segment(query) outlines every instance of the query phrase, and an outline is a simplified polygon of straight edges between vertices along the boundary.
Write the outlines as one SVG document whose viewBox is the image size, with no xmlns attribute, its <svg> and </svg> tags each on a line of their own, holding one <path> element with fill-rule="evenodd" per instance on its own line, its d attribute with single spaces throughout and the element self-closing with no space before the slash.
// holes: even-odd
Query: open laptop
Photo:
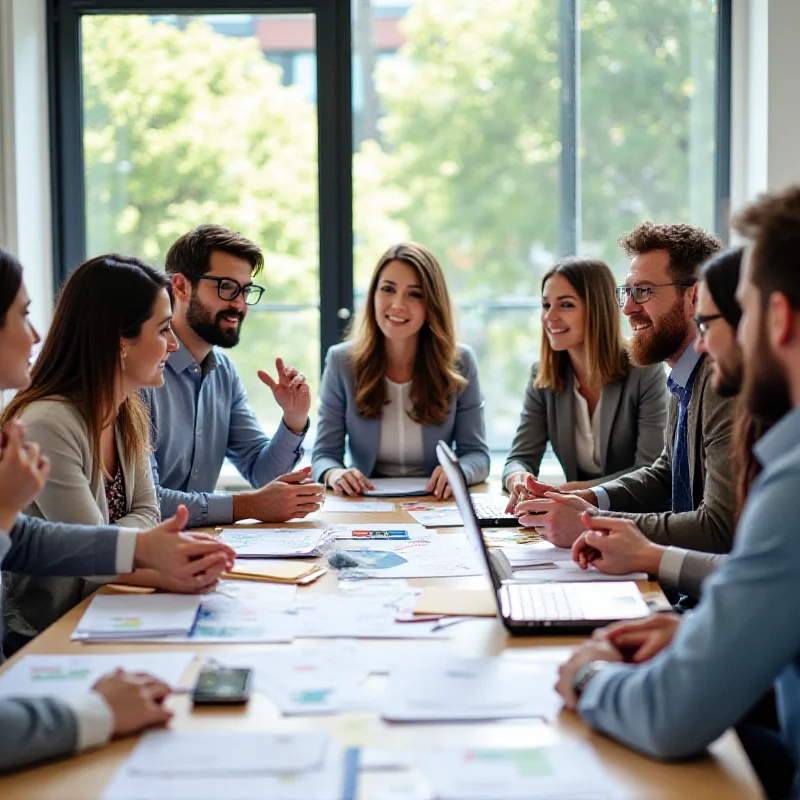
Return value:
<svg viewBox="0 0 800 800">
<path fill-rule="evenodd" d="M 511 635 L 523 635 L 564 633 L 571 634 L 587 632 L 619 620 L 636 619 L 649 616 L 649 610 L 635 582 L 535 583 L 515 581 L 508 560 L 499 548 L 488 548 L 482 537 L 478 520 L 472 505 L 465 477 L 457 458 L 447 444 L 440 440 L 437 446 L 437 457 L 447 476 L 467 534 L 489 574 L 495 591 L 498 615 Z"/>
</svg>

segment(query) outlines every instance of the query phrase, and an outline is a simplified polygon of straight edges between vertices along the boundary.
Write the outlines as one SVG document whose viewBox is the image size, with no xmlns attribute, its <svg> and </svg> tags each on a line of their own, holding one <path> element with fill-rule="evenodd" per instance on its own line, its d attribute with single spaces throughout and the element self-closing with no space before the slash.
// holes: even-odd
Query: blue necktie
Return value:
<svg viewBox="0 0 800 800">
<path fill-rule="evenodd" d="M 693 503 L 689 464 L 688 429 L 688 407 L 691 396 L 691 391 L 694 375 L 692 375 L 687 388 L 680 387 L 671 377 L 666 381 L 670 392 L 677 397 L 679 404 L 678 420 L 672 460 L 672 511 L 676 513 L 693 511 Z"/>
</svg>

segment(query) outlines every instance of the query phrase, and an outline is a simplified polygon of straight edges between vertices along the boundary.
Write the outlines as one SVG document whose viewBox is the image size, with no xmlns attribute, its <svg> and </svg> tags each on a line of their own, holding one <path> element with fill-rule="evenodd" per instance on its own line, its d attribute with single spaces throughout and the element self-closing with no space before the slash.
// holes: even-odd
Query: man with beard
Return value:
<svg viewBox="0 0 800 800">
<path fill-rule="evenodd" d="M 678 620 L 673 617 L 674 635 L 658 657 L 639 665 L 621 663 L 631 651 L 610 634 L 583 644 L 561 668 L 557 688 L 570 708 L 575 708 L 590 725 L 642 752 L 660 758 L 679 758 L 698 753 L 743 716 L 774 682 L 782 734 L 796 764 L 800 763 L 800 597 L 797 587 L 800 559 L 796 530 L 800 509 L 800 290 L 797 261 L 800 244 L 800 186 L 779 194 L 764 196 L 735 219 L 736 230 L 754 241 L 743 262 L 737 296 L 743 312 L 737 335 L 744 354 L 744 397 L 749 412 L 758 418 L 784 403 L 792 409 L 757 442 L 753 453 L 764 469 L 753 485 L 739 523 L 732 554 L 706 584 L 702 604 Z M 767 746 L 763 730 L 761 752 L 772 746 L 775 765 L 782 743 L 777 737 Z M 789 785 L 770 788 L 770 796 L 787 796 Z"/>
<path fill-rule="evenodd" d="M 263 255 L 256 245 L 236 232 L 214 225 L 202 225 L 179 238 L 168 251 L 165 268 L 172 275 L 173 329 L 181 348 L 169 356 L 164 368 L 164 387 L 146 392 L 154 435 L 153 470 L 163 517 L 172 515 L 181 503 L 190 510 L 189 526 L 224 524 L 247 518 L 273 522 L 303 517 L 319 508 L 324 488 L 311 482 L 309 468 L 290 473 L 303 453 L 302 442 L 309 425 L 310 391 L 303 375 L 276 359 L 277 381 L 264 371 L 257 373 L 284 412 L 279 428 L 271 440 L 265 435 L 247 401 L 245 391 L 234 364 L 220 349 L 236 346 L 248 306 L 257 303 L 264 291 L 252 281 L 263 269 Z M 213 491 L 226 455 L 256 491 L 229 494 Z"/>
<path fill-rule="evenodd" d="M 603 522 L 603 532 L 592 530 L 584 532 L 573 545 L 573 558 L 584 570 L 592 566 L 607 574 L 622 574 L 643 571 L 657 576 L 662 585 L 695 598 L 700 596 L 704 580 L 726 559 L 727 555 L 706 553 L 673 546 L 664 546 L 648 540 L 631 520 L 614 518 Z M 713 387 L 723 397 L 735 397 L 741 388 L 742 374 L 742 352 L 735 336 L 742 312 L 735 297 L 743 251 L 741 246 L 715 255 L 703 266 L 698 288 L 694 321 L 696 336 L 694 347 L 697 352 L 707 354 Z M 737 425 L 749 431 L 752 418 L 745 408 L 736 408 Z M 776 421 L 788 411 L 787 407 L 772 410 L 770 422 Z M 739 469 L 750 473 L 750 465 L 742 460 Z M 587 527 L 595 528 L 595 521 Z"/>
<path fill-rule="evenodd" d="M 683 224 L 657 225 L 646 221 L 620 239 L 621 246 L 632 259 L 625 285 L 618 288 L 618 300 L 633 329 L 628 345 L 631 361 L 639 367 L 665 361 L 672 369 L 667 382 L 673 396 L 670 401 L 664 451 L 654 464 L 597 487 L 564 494 L 528 478 L 527 487 L 537 498 L 518 503 L 515 510 L 524 526 L 541 528 L 544 536 L 559 547 L 571 547 L 584 529 L 580 514 L 594 507 L 631 519 L 651 541 L 715 553 L 729 552 L 732 543 L 735 499 L 729 472 L 733 403 L 713 390 L 712 371 L 703 354 L 692 348 L 697 274 L 702 263 L 722 248 L 719 240 L 699 228 Z"/>
</svg>

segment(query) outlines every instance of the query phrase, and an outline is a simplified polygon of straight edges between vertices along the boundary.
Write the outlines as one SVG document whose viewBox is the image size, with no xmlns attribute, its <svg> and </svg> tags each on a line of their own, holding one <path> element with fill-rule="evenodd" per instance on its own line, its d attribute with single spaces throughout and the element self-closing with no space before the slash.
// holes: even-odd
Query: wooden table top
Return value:
<svg viewBox="0 0 800 800">
<path fill-rule="evenodd" d="M 519 747 L 546 745 L 569 739 L 584 741 L 592 747 L 616 781 L 636 798 L 718 798 L 726 800 L 762 797 L 760 786 L 735 734 L 730 730 L 710 747 L 708 756 L 688 762 L 665 764 L 643 757 L 588 728 L 575 713 L 563 709 L 555 720 L 518 720 L 489 723 L 429 724 L 395 724 L 382 721 L 375 711 L 324 716 L 284 717 L 269 698 L 254 691 L 247 706 L 193 709 L 188 695 L 176 693 L 166 701 L 175 714 L 170 727 L 180 730 L 327 731 L 346 746 L 417 747 L 421 744 L 452 746 Z M 137 739 L 130 736 L 103 748 L 0 778 L 0 796 L 5 800 L 87 800 L 98 797 Z M 266 650 L 296 646 L 244 644 L 220 645 L 86 644 L 69 641 L 88 599 L 67 614 L 4 665 L 3 670 L 24 654 L 95 653 L 117 653 L 176 650 L 192 650 L 202 655 L 237 650 Z M 537 655 L 561 662 L 583 637 L 508 637 L 499 620 L 483 618 L 453 626 L 449 651 L 464 656 L 496 655 L 507 648 L 536 649 Z M 393 513 L 364 515 L 358 518 L 344 514 L 315 514 L 305 523 L 307 527 L 355 521 L 371 525 L 414 521 L 400 508 Z M 366 773 L 359 775 L 359 800 L 369 800 L 379 787 L 384 790 L 399 779 L 395 773 Z M 455 588 L 485 588 L 486 577 L 409 579 L 409 586 L 443 586 Z M 337 579 L 332 570 L 312 585 L 298 588 L 301 593 L 336 592 Z M 406 654 L 408 647 L 441 647 L 443 643 L 420 640 L 396 641 Z M 659 591 L 657 583 L 641 582 L 641 591 Z M 295 640 L 307 646 L 312 640 Z M 362 640 L 363 648 L 373 643 Z M 444 533 L 461 529 L 441 529 Z"/>
</svg>

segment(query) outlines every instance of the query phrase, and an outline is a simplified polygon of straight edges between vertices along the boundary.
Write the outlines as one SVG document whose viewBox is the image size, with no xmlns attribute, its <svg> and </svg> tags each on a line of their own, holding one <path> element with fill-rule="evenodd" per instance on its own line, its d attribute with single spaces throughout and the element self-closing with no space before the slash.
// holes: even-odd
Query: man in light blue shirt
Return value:
<svg viewBox="0 0 800 800">
<path fill-rule="evenodd" d="M 712 370 L 694 347 L 695 284 L 701 264 L 722 247 L 719 240 L 702 230 L 688 225 L 658 225 L 643 223 L 619 240 L 628 255 L 633 256 L 624 286 L 617 288 L 617 297 L 634 333 L 627 346 L 632 363 L 643 366 L 665 361 L 672 370 L 668 381 L 673 397 L 670 403 L 664 450 L 654 464 L 597 487 L 572 491 L 567 483 L 564 493 L 528 478 L 528 489 L 538 498 L 518 503 L 515 510 L 524 526 L 539 528 L 547 539 L 560 547 L 571 547 L 582 532 L 581 512 L 597 507 L 614 512 L 634 521 L 648 538 L 656 543 L 715 553 L 729 552 L 734 528 L 735 492 L 726 474 L 733 423 L 733 402 L 714 391 Z"/>
<path fill-rule="evenodd" d="M 683 617 L 669 646 L 644 665 L 623 664 L 623 653 L 607 641 L 597 640 L 584 644 L 561 669 L 558 690 L 589 724 L 638 750 L 659 758 L 677 758 L 697 753 L 741 719 L 774 682 L 781 728 L 796 763 L 800 764 L 800 595 L 797 588 L 800 571 L 800 549 L 797 545 L 797 521 L 800 516 L 800 283 L 797 279 L 797 249 L 800 242 L 800 186 L 768 197 L 747 208 L 736 220 L 737 229 L 755 242 L 744 262 L 737 295 L 743 312 L 738 332 L 744 355 L 745 374 L 744 395 L 750 411 L 759 418 L 788 401 L 793 409 L 756 444 L 753 451 L 764 469 L 752 488 L 738 527 L 731 556 L 707 582 L 699 608 Z"/>
<path fill-rule="evenodd" d="M 179 238 L 168 251 L 165 268 L 172 276 L 173 315 L 172 326 L 181 348 L 169 356 L 164 368 L 164 386 L 144 393 L 149 406 L 154 436 L 153 471 L 163 516 L 172 515 L 179 504 L 188 506 L 191 526 L 225 524 L 248 518 L 274 522 L 303 517 L 319 508 L 324 488 L 310 481 L 310 468 L 291 473 L 303 453 L 302 442 L 309 425 L 310 391 L 303 375 L 277 358 L 278 380 L 261 370 L 258 377 L 271 389 L 284 414 L 274 438 L 267 437 L 247 401 L 245 390 L 232 360 L 218 349 L 236 346 L 248 307 L 260 299 L 263 289 L 252 282 L 263 267 L 263 255 L 255 244 L 233 231 L 214 225 L 202 225 Z M 256 491 L 237 493 L 214 492 L 226 456 Z"/>
</svg>

